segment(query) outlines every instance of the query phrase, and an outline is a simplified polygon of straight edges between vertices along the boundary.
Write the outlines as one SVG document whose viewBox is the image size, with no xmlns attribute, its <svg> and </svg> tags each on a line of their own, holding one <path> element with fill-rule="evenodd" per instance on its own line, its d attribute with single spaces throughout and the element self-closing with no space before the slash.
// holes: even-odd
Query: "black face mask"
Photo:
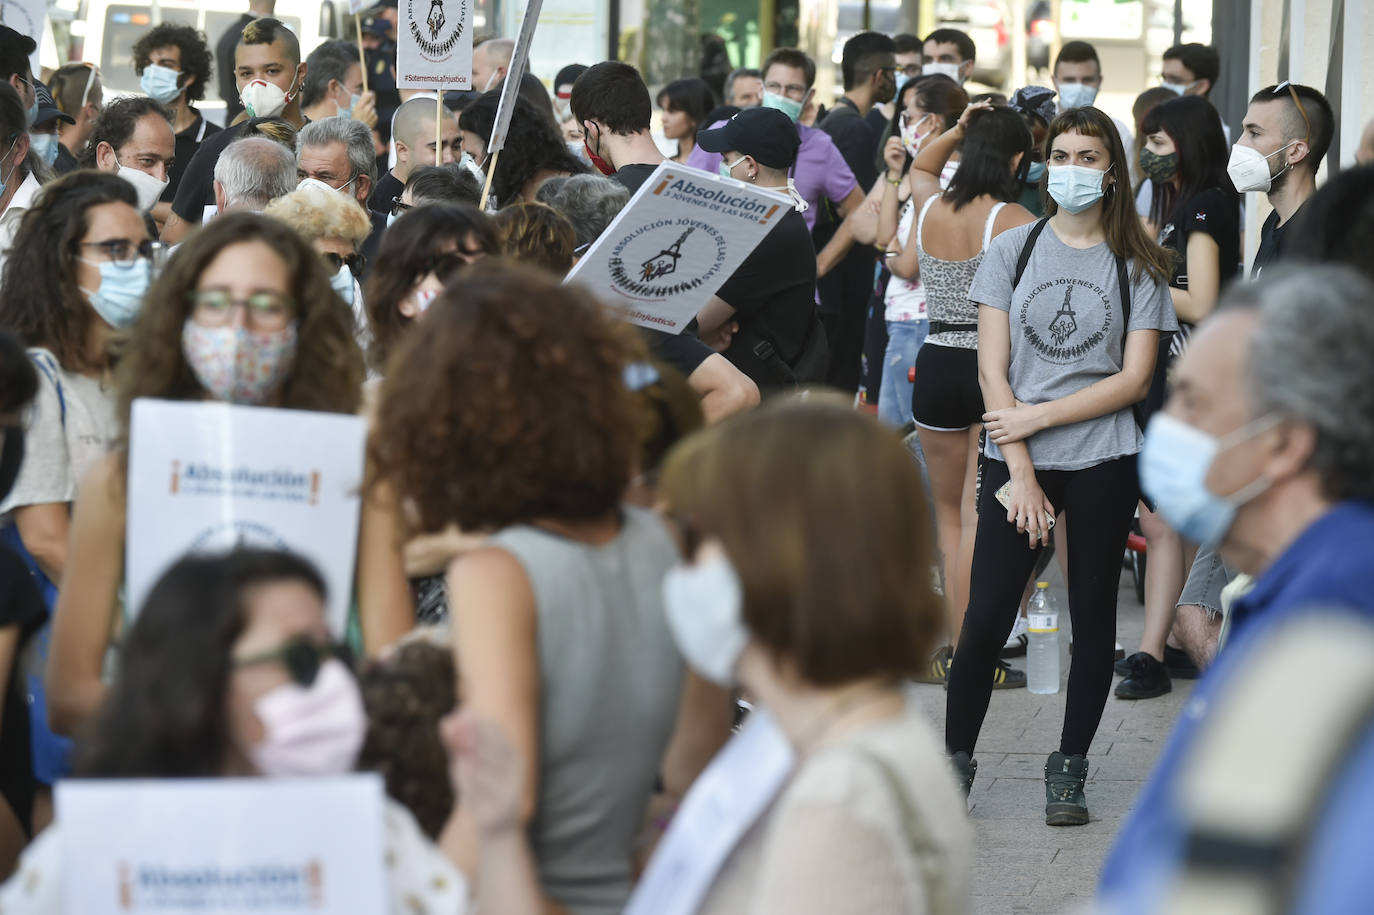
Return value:
<svg viewBox="0 0 1374 915">
<path fill-rule="evenodd" d="M 12 427 L 3 430 L 3 446 L 0 446 L 0 501 L 8 496 L 18 476 L 25 452 L 25 434 L 22 428 Z"/>
</svg>

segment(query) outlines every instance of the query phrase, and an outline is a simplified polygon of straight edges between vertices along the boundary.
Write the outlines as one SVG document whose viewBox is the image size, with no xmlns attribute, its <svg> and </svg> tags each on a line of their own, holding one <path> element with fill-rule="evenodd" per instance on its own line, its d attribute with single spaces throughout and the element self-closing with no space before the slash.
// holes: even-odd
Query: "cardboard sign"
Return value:
<svg viewBox="0 0 1374 915">
<path fill-rule="evenodd" d="M 133 404 L 128 473 L 126 559 L 126 606 L 132 619 L 161 575 L 179 558 L 190 552 L 220 552 L 238 545 L 291 550 L 316 564 L 328 587 L 330 631 L 341 638 L 346 628 L 357 542 L 366 427 L 362 417 L 204 402 L 181 402 L 141 399 Z"/>
<path fill-rule="evenodd" d="M 582 283 L 607 303 L 623 307 L 630 322 L 675 335 L 682 330 L 793 205 L 784 192 L 769 192 L 732 179 L 666 161 L 659 166 L 564 281 Z"/>
<path fill-rule="evenodd" d="M 534 33 L 542 7 L 542 0 L 529 0 L 516 41 L 507 77 L 503 83 L 492 133 L 487 146 L 487 153 L 493 153 L 502 150 L 517 98 L 521 81 L 520 77 L 525 71 Z"/>
<path fill-rule="evenodd" d="M 327 778 L 291 779 L 61 780 L 55 791 L 60 823 L 62 911 L 74 913 L 157 913 L 161 915 L 212 915 L 234 913 L 343 915 L 389 911 L 389 894 L 385 866 L 383 792 L 380 776 L 366 774 Z"/>
<path fill-rule="evenodd" d="M 472 27 L 473 0 L 398 0 L 399 17 L 397 44 L 397 87 L 404 89 L 469 89 L 471 81 L 473 44 Z"/>
<path fill-rule="evenodd" d="M 698 910 L 726 859 L 757 820 L 766 812 L 792 772 L 796 759 L 791 746 L 767 711 L 755 710 L 741 731 L 726 744 L 690 788 L 624 911 L 624 915 L 692 915 Z"/>
</svg>

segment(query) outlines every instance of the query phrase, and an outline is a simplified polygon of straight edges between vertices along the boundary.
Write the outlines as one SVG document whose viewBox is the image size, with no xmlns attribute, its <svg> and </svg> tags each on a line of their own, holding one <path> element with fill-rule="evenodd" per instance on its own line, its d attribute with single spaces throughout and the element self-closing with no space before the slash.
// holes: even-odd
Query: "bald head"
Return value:
<svg viewBox="0 0 1374 915">
<path fill-rule="evenodd" d="M 474 49 L 473 62 L 472 88 L 479 91 L 488 91 L 498 88 L 507 75 L 514 52 L 515 43 L 512 39 L 496 38 L 482 43 Z"/>
<path fill-rule="evenodd" d="M 453 160 L 453 151 L 457 146 L 458 125 L 448 108 L 443 108 L 442 147 L 436 147 L 435 100 L 425 98 L 413 98 L 398 108 L 393 120 L 392 134 L 396 147 L 396 161 L 392 170 L 397 180 L 406 181 L 412 169 L 420 166 L 442 164 Z"/>
</svg>

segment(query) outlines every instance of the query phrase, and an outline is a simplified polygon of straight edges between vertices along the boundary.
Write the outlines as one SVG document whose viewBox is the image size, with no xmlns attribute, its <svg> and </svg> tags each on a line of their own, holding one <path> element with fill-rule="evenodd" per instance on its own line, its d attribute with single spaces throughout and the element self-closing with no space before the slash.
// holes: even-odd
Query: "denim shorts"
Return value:
<svg viewBox="0 0 1374 915">
<path fill-rule="evenodd" d="M 1214 547 L 1202 547 L 1198 552 L 1180 596 L 1177 606 L 1193 605 L 1203 607 L 1212 618 L 1223 613 L 1222 591 L 1235 576 L 1236 572 L 1225 564 Z"/>
</svg>

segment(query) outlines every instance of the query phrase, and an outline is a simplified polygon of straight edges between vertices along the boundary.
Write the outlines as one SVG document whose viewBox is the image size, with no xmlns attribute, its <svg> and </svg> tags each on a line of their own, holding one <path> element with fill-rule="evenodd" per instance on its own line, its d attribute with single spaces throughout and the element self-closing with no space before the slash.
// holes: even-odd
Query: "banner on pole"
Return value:
<svg viewBox="0 0 1374 915">
<path fill-rule="evenodd" d="M 384 792 L 379 775 L 370 774 L 302 779 L 63 780 L 56 786 L 56 802 L 63 818 L 59 834 L 63 912 L 225 915 L 245 913 L 332 915 L 387 911 L 389 894 L 385 866 Z"/>
<path fill-rule="evenodd" d="M 521 78 L 525 71 L 534 34 L 542 7 L 542 0 L 529 0 L 522 21 L 500 96 L 492 133 L 487 146 L 487 151 L 489 155 L 503 148 L 520 87 Z"/>
<path fill-rule="evenodd" d="M 788 197 L 715 174 L 666 161 L 657 168 L 564 281 L 581 283 L 609 304 L 621 306 L 632 323 L 671 334 L 679 334 L 793 205 Z"/>
<path fill-rule="evenodd" d="M 357 416 L 201 402 L 181 402 L 141 399 L 133 403 L 128 474 L 126 557 L 126 607 L 133 618 L 155 583 L 174 562 L 188 553 L 224 551 L 238 545 L 291 550 L 314 563 L 328 586 L 328 617 L 332 633 L 344 636 L 352 592 L 364 463 L 365 421 Z"/>
<path fill-rule="evenodd" d="M 399 23 L 397 42 L 397 87 L 404 89 L 469 89 L 471 81 L 473 44 L 472 29 L 473 0 L 398 0 Z"/>
</svg>

